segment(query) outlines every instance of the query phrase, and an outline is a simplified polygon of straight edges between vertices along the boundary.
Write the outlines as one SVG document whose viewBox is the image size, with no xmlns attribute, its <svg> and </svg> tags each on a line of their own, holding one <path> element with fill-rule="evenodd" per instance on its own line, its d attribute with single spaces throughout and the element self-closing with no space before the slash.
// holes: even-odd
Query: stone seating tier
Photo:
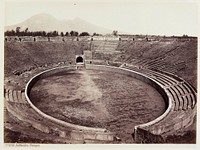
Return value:
<svg viewBox="0 0 200 150">
<path fill-rule="evenodd" d="M 182 80 L 177 80 L 165 74 L 159 73 L 151 70 L 138 68 L 133 66 L 127 65 L 120 65 L 120 67 L 114 67 L 117 68 L 123 68 L 135 71 L 149 78 L 158 83 L 165 92 L 168 93 L 168 98 L 172 101 L 171 109 L 164 119 L 158 122 L 155 122 L 153 125 L 143 126 L 141 128 L 139 124 L 135 129 L 135 133 L 138 137 L 135 137 L 136 142 L 143 140 L 140 136 L 143 132 L 143 130 L 147 130 L 148 134 L 152 134 L 153 138 L 157 134 L 162 137 L 162 139 L 166 136 L 171 133 L 172 134 L 174 129 L 184 128 L 192 123 L 192 119 L 194 115 L 194 110 L 196 103 L 196 98 L 191 88 Z M 26 100 L 24 92 L 17 90 L 5 89 L 5 94 L 6 106 L 9 112 L 16 116 L 19 120 L 24 121 L 30 124 L 34 128 L 40 131 L 48 134 L 52 134 L 56 135 L 60 137 L 71 137 L 77 140 L 83 140 L 88 137 L 92 138 L 97 135 L 93 133 L 85 133 L 87 132 L 82 133 L 76 130 L 72 131 L 74 129 L 63 127 L 56 123 L 46 119 L 34 110 Z M 112 138 L 107 134 L 103 135 L 103 133 L 96 134 L 102 137 L 99 138 L 105 139 Z M 175 117 L 178 120 L 170 121 Z M 186 112 L 191 112 L 191 114 L 186 114 Z M 182 112 L 180 114 L 177 112 Z M 177 115 L 179 114 L 178 119 Z"/>
</svg>

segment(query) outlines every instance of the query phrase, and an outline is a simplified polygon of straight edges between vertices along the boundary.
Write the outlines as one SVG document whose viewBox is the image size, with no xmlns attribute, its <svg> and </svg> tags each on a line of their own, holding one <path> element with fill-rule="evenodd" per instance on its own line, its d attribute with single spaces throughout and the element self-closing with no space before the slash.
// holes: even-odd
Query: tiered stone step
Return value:
<svg viewBox="0 0 200 150">
<path fill-rule="evenodd" d="M 91 48 L 93 52 L 94 51 L 99 52 L 108 53 L 119 52 L 117 51 L 116 50 L 118 46 L 118 41 L 93 41 L 92 44 Z"/>
<path fill-rule="evenodd" d="M 72 140 L 70 138 L 64 137 L 60 137 L 54 134 L 51 134 L 43 132 L 34 128 L 30 123 L 26 123 L 26 122 L 20 120 L 14 116 L 9 112 L 8 113 L 6 117 L 6 121 L 4 123 L 4 128 L 12 131 L 21 133 L 21 135 L 32 138 L 33 139 L 37 139 L 41 140 L 42 143 L 47 143 L 51 142 L 60 143 L 69 143 L 67 144 L 74 143 L 72 144 L 77 143 L 81 144 L 85 142 L 84 141 Z"/>
<path fill-rule="evenodd" d="M 14 102 L 18 103 L 22 103 L 27 104 L 29 103 L 27 102 L 25 97 L 25 93 L 20 90 L 18 90 L 6 89 L 4 94 L 6 94 L 4 96 L 6 101 Z"/>
<path fill-rule="evenodd" d="M 123 65 L 122 68 L 124 68 L 139 72 L 144 73 L 142 74 L 146 75 L 159 83 L 160 83 L 163 88 L 166 88 L 166 91 L 168 91 L 173 99 L 174 105 L 174 110 L 176 111 L 181 110 L 185 110 L 193 108 L 195 105 L 195 98 L 191 90 L 184 82 L 180 82 L 180 80 L 177 80 L 171 77 L 161 73 L 147 69 L 138 69 L 138 68 L 133 66 L 129 66 Z"/>
<path fill-rule="evenodd" d="M 31 108 L 30 105 L 26 104 L 19 103 L 13 102 L 8 101 L 6 105 L 7 108 L 9 112 L 15 116 L 20 120 L 24 122 L 28 123 L 34 128 L 42 132 L 50 134 L 57 134 L 57 136 L 62 137 L 66 137 L 66 135 L 70 136 L 70 129 L 63 127 L 45 119 Z"/>
<path fill-rule="evenodd" d="M 86 140 L 88 136 L 90 137 L 90 134 L 94 134 L 95 137 L 97 133 L 100 139 L 105 137 L 105 142 L 108 137 L 107 133 L 104 133 L 102 128 L 102 131 L 99 131 L 99 133 L 93 132 L 90 133 L 90 131 L 86 132 L 87 131 L 79 131 L 81 130 L 74 128 L 76 127 L 66 127 L 57 123 L 52 122 L 52 121 L 45 118 L 40 114 L 35 111 L 29 104 L 30 103 L 24 103 L 23 101 L 24 93 L 21 93 L 16 90 L 9 90 L 10 92 L 8 93 L 14 93 L 16 94 L 11 94 L 5 102 L 5 105 L 8 110 L 9 114 L 10 113 L 21 121 L 26 123 L 30 125 L 31 127 L 36 129 L 37 130 L 47 134 L 53 135 L 64 138 L 68 138 L 73 142 L 78 142 L 78 144 L 81 140 L 83 143 L 86 137 Z M 17 94 L 21 95 L 22 97 L 19 101 L 18 96 Z M 12 100 L 11 102 L 10 97 L 13 97 L 13 99 L 18 99 L 15 101 L 16 100 Z M 74 136 L 73 137 L 74 133 L 79 134 L 79 135 Z M 79 136 L 83 138 L 79 139 Z M 103 140 L 100 142 L 104 142 Z M 113 135 L 109 136 L 112 137 Z M 93 137 L 93 136 L 91 137 L 92 139 Z"/>
<path fill-rule="evenodd" d="M 27 101 L 26 101 L 24 92 L 23 92 L 16 90 L 6 89 L 5 96 L 6 101 L 5 102 L 5 106 L 9 112 L 15 116 L 20 120 L 28 123 L 32 125 L 33 127 L 42 132 L 49 133 L 53 131 L 54 132 L 58 132 L 59 136 L 65 136 L 65 131 L 69 132 L 66 128 L 51 122 L 45 119 L 45 121 L 44 122 L 44 118 L 32 109 Z"/>
</svg>

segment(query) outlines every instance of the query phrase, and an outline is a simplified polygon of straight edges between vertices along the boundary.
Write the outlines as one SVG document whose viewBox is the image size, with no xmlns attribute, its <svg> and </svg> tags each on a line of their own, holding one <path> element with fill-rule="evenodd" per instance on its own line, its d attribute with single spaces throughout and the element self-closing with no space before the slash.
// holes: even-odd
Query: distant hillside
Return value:
<svg viewBox="0 0 200 150">
<path fill-rule="evenodd" d="M 103 34 L 110 33 L 113 31 L 108 29 L 94 25 L 86 21 L 79 18 L 76 18 L 72 20 L 59 20 L 54 17 L 50 15 L 45 13 L 41 13 L 33 16 L 26 20 L 18 24 L 13 25 L 11 26 L 7 26 L 5 27 L 5 31 L 10 30 L 16 30 L 16 27 L 21 27 L 21 30 L 25 30 L 27 27 L 29 30 L 30 31 L 45 31 L 47 32 L 57 30 L 55 31 L 64 32 L 68 32 L 72 30 L 80 32 L 84 32 L 85 31 L 90 33 L 91 34 L 95 32 L 98 33 Z"/>
</svg>

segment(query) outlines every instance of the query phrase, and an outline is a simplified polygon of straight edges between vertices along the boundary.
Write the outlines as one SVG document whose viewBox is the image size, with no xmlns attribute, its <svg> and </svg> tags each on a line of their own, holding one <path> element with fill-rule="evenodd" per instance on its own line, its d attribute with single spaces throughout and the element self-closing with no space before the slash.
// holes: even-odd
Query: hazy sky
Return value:
<svg viewBox="0 0 200 150">
<path fill-rule="evenodd" d="M 171 35 L 182 35 L 184 34 L 197 36 L 198 10 L 197 0 L 141 0 L 85 0 L 6 0 L 5 7 L 5 25 L 12 25 L 21 22 L 30 17 L 36 14 L 41 13 L 48 13 L 54 16 L 58 19 L 72 19 L 78 17 L 96 25 L 104 27 L 112 30 L 116 30 L 121 31 L 132 34 L 148 34 Z"/>
</svg>

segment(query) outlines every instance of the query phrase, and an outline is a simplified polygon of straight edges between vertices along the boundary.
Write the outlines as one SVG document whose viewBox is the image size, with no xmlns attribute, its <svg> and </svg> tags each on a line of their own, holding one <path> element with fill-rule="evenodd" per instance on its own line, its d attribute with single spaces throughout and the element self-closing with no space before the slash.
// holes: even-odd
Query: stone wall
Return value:
<svg viewBox="0 0 200 150">
<path fill-rule="evenodd" d="M 174 107 L 175 103 L 174 97 L 171 96 L 167 88 L 163 87 L 160 83 L 144 73 L 127 69 L 125 68 L 103 65 L 85 64 L 86 69 L 92 69 L 96 70 L 109 71 L 114 73 L 118 73 L 133 77 L 146 83 L 150 85 L 156 89 L 162 96 L 166 103 L 167 107 L 166 111 L 162 115 L 155 119 L 147 123 L 138 125 L 133 128 L 133 136 L 135 141 L 139 143 L 163 143 L 167 138 L 169 136 L 178 134 L 178 132 L 185 132 L 189 126 L 193 123 L 194 118 L 196 114 L 196 107 L 185 110 L 183 109 L 174 111 Z M 36 82 L 41 79 L 55 74 L 61 72 L 65 71 L 74 70 L 76 66 L 65 67 L 60 67 L 51 69 L 43 72 L 33 77 L 28 83 L 25 90 L 25 93 L 27 100 L 32 108 L 36 110 L 40 115 L 49 120 L 63 126 L 73 129 L 71 133 L 71 138 L 77 140 L 89 140 L 87 139 L 96 140 L 101 140 L 110 141 L 114 140 L 115 134 L 104 129 L 100 128 L 94 128 L 81 126 L 65 122 L 55 118 L 43 113 L 39 109 L 34 106 L 29 98 L 29 94 L 31 89 Z M 184 79 L 180 79 L 181 82 Z"/>
<path fill-rule="evenodd" d="M 138 125 L 134 127 L 134 131 L 133 136 L 135 141 L 139 143 L 162 143 L 166 140 L 168 136 L 175 135 L 179 135 L 185 132 L 187 132 L 188 128 L 193 122 L 194 118 L 196 114 L 196 107 L 192 108 L 193 107 L 189 107 L 186 110 L 182 108 L 178 110 L 174 111 L 175 99 L 170 94 L 166 87 L 163 87 L 160 83 L 144 73 L 142 73 L 122 68 L 114 67 L 110 66 L 96 65 L 87 64 L 86 67 L 87 69 L 91 69 L 107 71 L 124 74 L 130 76 L 131 76 L 144 82 L 152 86 L 153 87 L 161 94 L 165 101 L 168 107 L 164 113 L 156 119 L 144 124 Z M 192 88 L 188 87 L 189 88 L 193 91 L 191 94 L 195 93 Z M 183 81 L 185 82 L 183 79 L 179 79 L 179 81 Z M 188 104 L 186 105 L 191 105 L 192 103 Z M 195 99 L 193 100 L 196 102 Z M 195 94 L 194 97 L 195 98 Z"/>
<path fill-rule="evenodd" d="M 30 80 L 27 84 L 25 90 L 25 95 L 28 102 L 33 109 L 43 117 L 61 126 L 72 129 L 71 132 L 71 139 L 74 140 L 94 140 L 109 141 L 113 141 L 114 139 L 115 134 L 106 130 L 107 129 L 99 128 L 95 128 L 82 126 L 69 123 L 55 118 L 46 114 L 41 111 L 35 106 L 33 104 L 29 98 L 29 96 L 31 89 L 38 80 L 54 75 L 57 73 L 65 71 L 75 70 L 75 66 L 63 66 L 65 67 L 52 68 L 54 69 L 47 70 L 38 74 L 32 78 Z M 36 128 L 40 128 L 40 126 L 36 126 Z M 63 133 L 64 134 L 65 131 L 64 131 L 60 133 Z M 44 128 L 40 129 L 43 130 L 43 129 Z"/>
</svg>

